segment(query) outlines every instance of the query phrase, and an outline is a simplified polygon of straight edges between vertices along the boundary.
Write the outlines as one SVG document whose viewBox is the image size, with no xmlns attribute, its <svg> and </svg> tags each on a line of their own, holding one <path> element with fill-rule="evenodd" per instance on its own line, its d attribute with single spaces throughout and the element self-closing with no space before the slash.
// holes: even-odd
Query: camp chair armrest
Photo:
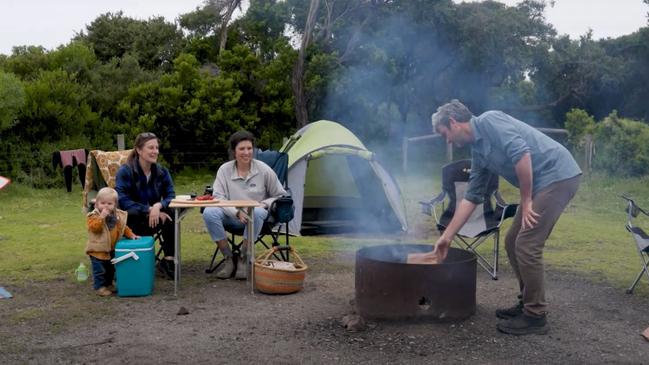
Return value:
<svg viewBox="0 0 649 365">
<path fill-rule="evenodd" d="M 431 216 L 433 215 L 434 207 L 438 204 L 443 203 L 446 193 L 443 191 L 435 197 L 429 201 L 421 201 L 417 203 L 420 204 L 421 212 L 424 214 Z"/>
<path fill-rule="evenodd" d="M 293 200 L 291 195 L 290 190 L 287 189 L 287 194 L 280 197 L 273 201 L 269 209 L 269 213 L 273 218 L 273 223 L 286 223 L 290 222 L 293 218 L 295 209 Z"/>
<path fill-rule="evenodd" d="M 447 194 L 443 191 L 430 201 L 430 202 L 432 205 L 436 205 L 443 202 L 446 195 Z"/>
<path fill-rule="evenodd" d="M 638 210 L 640 212 L 647 216 L 649 216 L 649 213 L 645 210 L 639 206 L 637 204 L 633 203 L 634 205 Z"/>
<path fill-rule="evenodd" d="M 507 206 L 512 204 L 506 202 L 498 190 L 496 190 L 493 195 L 496 201 L 496 204 L 500 207 L 504 209 Z M 512 205 L 516 205 L 518 204 L 514 204 Z"/>
<path fill-rule="evenodd" d="M 643 213 L 644 215 L 649 216 L 649 213 L 643 209 L 631 198 L 623 194 L 619 196 L 624 199 L 628 202 L 628 207 L 627 205 L 626 212 L 628 213 L 633 217 L 637 217 L 639 213 Z M 630 216 L 629 219 L 631 218 Z"/>
<path fill-rule="evenodd" d="M 503 223 L 505 219 L 512 217 L 515 215 L 519 204 L 509 204 L 502 207 L 502 212 L 499 225 Z"/>
</svg>

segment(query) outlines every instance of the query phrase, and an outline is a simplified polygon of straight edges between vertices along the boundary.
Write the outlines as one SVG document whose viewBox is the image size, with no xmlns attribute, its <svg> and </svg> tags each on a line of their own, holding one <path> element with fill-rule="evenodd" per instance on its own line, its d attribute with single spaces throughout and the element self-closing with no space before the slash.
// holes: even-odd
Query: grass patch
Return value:
<svg viewBox="0 0 649 365">
<path fill-rule="evenodd" d="M 86 239 L 85 218 L 81 208 L 81 191 L 77 184 L 71 194 L 62 189 L 35 190 L 13 183 L 0 193 L 0 285 L 20 285 L 30 281 L 44 281 L 56 279 L 74 281 L 74 270 L 80 262 L 88 262 L 84 250 Z M 577 195 L 561 218 L 547 244 L 545 255 L 548 266 L 589 276 L 597 280 L 602 280 L 622 289 L 628 286 L 641 266 L 631 236 L 625 229 L 625 202 L 617 195 L 624 193 L 634 196 L 640 205 L 648 206 L 649 186 L 647 179 L 623 179 L 604 176 L 592 176 L 584 180 Z M 398 177 L 407 209 L 409 227 L 420 232 L 406 236 L 408 242 L 434 242 L 436 235 L 429 217 L 420 214 L 417 202 L 429 198 L 440 189 L 440 175 L 411 175 Z M 353 251 L 365 245 L 395 242 L 390 238 L 368 238 L 348 236 L 291 237 L 291 242 L 308 263 L 308 257 L 329 258 L 344 257 L 353 259 Z M 214 247 L 205 230 L 200 215 L 196 209 L 183 220 L 183 238 L 182 255 L 184 264 L 199 266 L 207 264 Z M 198 172 L 190 175 L 182 175 L 175 178 L 177 194 L 193 192 L 202 193 L 204 186 L 212 183 L 213 173 Z M 507 201 L 517 202 L 518 191 L 503 181 L 502 191 Z M 638 295 L 649 296 L 649 285 L 645 281 L 638 286 Z M 26 312 L 16 315 L 21 318 L 36 314 Z M 485 254 L 490 249 L 483 247 Z M 507 257 L 503 251 L 503 262 Z"/>
</svg>

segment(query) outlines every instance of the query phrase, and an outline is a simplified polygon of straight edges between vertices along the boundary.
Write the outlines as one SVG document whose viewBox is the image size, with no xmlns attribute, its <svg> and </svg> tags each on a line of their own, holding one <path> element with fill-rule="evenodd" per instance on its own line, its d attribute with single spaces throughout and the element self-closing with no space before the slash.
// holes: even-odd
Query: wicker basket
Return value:
<svg viewBox="0 0 649 365">
<path fill-rule="evenodd" d="M 280 249 L 273 247 L 256 258 L 254 265 L 254 271 L 255 288 L 262 293 L 273 294 L 288 294 L 297 292 L 303 289 L 307 266 L 302 260 L 292 247 L 288 248 L 289 252 L 292 257 L 294 262 L 289 263 L 272 259 L 269 258 Z"/>
</svg>

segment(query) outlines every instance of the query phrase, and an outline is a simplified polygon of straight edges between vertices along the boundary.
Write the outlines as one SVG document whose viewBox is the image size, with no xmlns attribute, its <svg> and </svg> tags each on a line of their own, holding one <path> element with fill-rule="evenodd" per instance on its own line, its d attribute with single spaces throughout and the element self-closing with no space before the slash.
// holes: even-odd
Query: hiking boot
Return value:
<svg viewBox="0 0 649 365">
<path fill-rule="evenodd" d="M 238 261 L 236 273 L 235 278 L 237 280 L 246 280 L 247 278 L 247 270 L 248 264 L 246 259 L 241 257 L 240 257 Z"/>
<path fill-rule="evenodd" d="M 101 296 L 102 297 L 107 297 L 112 295 L 113 293 L 108 288 L 104 287 L 100 287 L 100 288 L 96 290 L 97 295 Z"/>
<path fill-rule="evenodd" d="M 520 300 L 517 304 L 509 308 L 504 308 L 498 309 L 495 311 L 496 317 L 507 320 L 510 319 L 514 318 L 523 314 L 523 304 Z"/>
<path fill-rule="evenodd" d="M 222 265 L 221 269 L 217 272 L 216 277 L 220 279 L 227 279 L 231 277 L 234 273 L 235 267 L 234 268 L 234 263 L 231 257 L 226 257 Z"/>
<path fill-rule="evenodd" d="M 542 334 L 546 334 L 549 330 L 545 315 L 539 316 L 534 316 L 525 313 L 497 324 L 497 329 L 501 332 L 508 334 L 515 335 Z"/>
<path fill-rule="evenodd" d="M 106 288 L 112 292 L 112 293 L 116 293 L 117 291 L 116 287 L 112 284 L 106 287 Z"/>
</svg>

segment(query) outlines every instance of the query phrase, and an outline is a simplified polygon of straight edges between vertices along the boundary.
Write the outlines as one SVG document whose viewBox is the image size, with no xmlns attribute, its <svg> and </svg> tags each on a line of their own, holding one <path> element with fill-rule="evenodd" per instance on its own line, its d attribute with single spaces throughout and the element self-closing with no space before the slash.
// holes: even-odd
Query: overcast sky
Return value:
<svg viewBox="0 0 649 365">
<path fill-rule="evenodd" d="M 108 12 L 123 10 L 126 16 L 142 19 L 146 19 L 153 16 L 163 16 L 171 22 L 180 14 L 188 12 L 202 4 L 203 0 L 23 0 L 0 0 L 0 53 L 10 54 L 13 46 L 22 45 L 41 45 L 48 49 L 53 49 L 62 44 L 68 43 L 75 33 L 81 31 L 99 15 Z M 592 28 L 595 38 L 614 37 L 630 33 L 647 24 L 646 15 L 649 9 L 641 0 L 555 0 L 555 7 L 546 9 L 547 20 L 553 24 L 560 34 L 567 34 L 576 39 Z M 516 4 L 518 0 L 500 0 L 505 3 Z"/>
<path fill-rule="evenodd" d="M 649 10 L 649 6 L 645 5 L 642 0 L 555 0 L 555 6 L 546 6 L 546 19 L 553 25 L 559 34 L 568 34 L 572 39 L 577 39 L 591 28 L 595 39 L 619 36 L 632 33 L 642 27 L 647 25 L 647 14 Z M 518 4 L 519 0 L 498 0 L 510 5 Z"/>
</svg>

